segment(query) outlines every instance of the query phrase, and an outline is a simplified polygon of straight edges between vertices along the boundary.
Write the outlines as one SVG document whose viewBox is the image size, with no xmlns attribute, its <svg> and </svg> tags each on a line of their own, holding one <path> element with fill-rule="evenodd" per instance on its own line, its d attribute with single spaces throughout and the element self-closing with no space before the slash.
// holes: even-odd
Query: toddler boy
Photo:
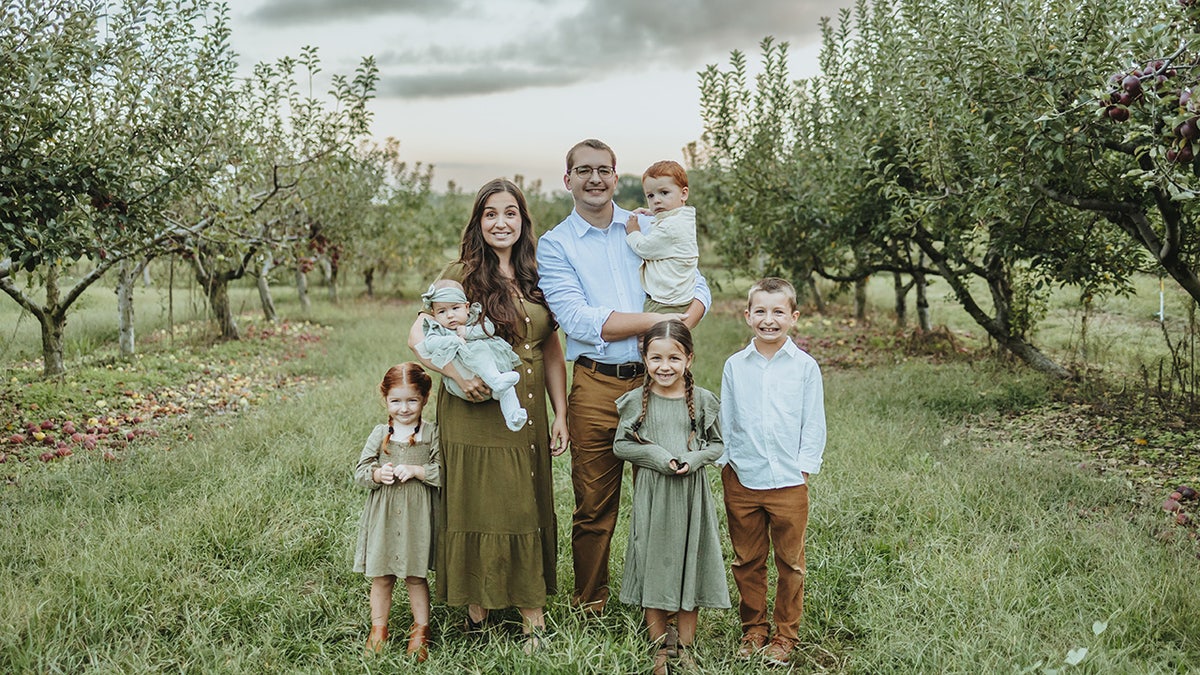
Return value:
<svg viewBox="0 0 1200 675">
<path fill-rule="evenodd" d="M 625 226 L 627 244 L 643 260 L 640 271 L 642 285 L 647 295 L 644 307 L 645 312 L 674 313 L 686 312 L 695 294 L 698 258 L 695 209 L 686 205 L 688 194 L 688 181 L 686 172 L 678 162 L 664 160 L 653 164 L 644 172 L 642 180 L 648 206 L 630 215 Z M 654 227 L 647 233 L 642 232 L 637 219 L 637 213 L 654 215 Z"/>
<path fill-rule="evenodd" d="M 746 659 L 761 651 L 765 660 L 772 665 L 786 666 L 797 643 L 799 623 L 802 615 L 805 571 L 804 545 L 808 513 L 808 478 L 820 470 L 826 437 L 821 370 L 814 359 L 795 345 L 789 334 L 798 319 L 795 288 L 780 278 L 764 278 L 750 288 L 745 318 L 754 334 L 749 346 L 726 359 L 721 384 L 721 424 L 725 435 L 726 449 L 720 460 L 729 530 L 735 556 L 731 569 L 740 594 L 739 611 L 743 634 L 736 656 Z M 778 578 L 773 616 L 774 636 L 767 615 L 768 578 L 766 565 L 769 546 L 773 546 Z"/>
</svg>

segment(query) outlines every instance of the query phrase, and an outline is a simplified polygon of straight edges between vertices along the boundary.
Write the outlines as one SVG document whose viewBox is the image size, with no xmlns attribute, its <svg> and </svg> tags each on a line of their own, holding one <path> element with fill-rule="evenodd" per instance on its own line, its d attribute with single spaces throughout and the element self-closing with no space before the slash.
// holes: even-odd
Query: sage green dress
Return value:
<svg viewBox="0 0 1200 675">
<path fill-rule="evenodd" d="M 540 304 L 514 297 L 513 301 L 524 322 L 524 335 L 511 346 L 521 360 L 515 370 L 521 375 L 515 389 L 530 418 L 519 432 L 507 429 L 497 401 L 473 403 L 449 394 L 444 384 L 438 388 L 437 400 L 443 485 L 441 515 L 438 534 L 436 599 L 454 607 L 475 603 L 487 609 L 545 607 L 547 596 L 556 592 L 557 540 L 542 343 L 555 331 L 549 311 Z M 460 268 L 452 267 L 443 276 L 461 281 Z"/>
<path fill-rule="evenodd" d="M 406 440 L 389 439 L 385 447 L 380 447 L 388 433 L 388 425 L 377 425 L 366 441 L 354 474 L 355 483 L 370 490 L 361 516 L 353 570 L 372 578 L 386 575 L 426 577 L 434 562 L 434 524 L 440 473 L 438 454 L 437 426 L 430 421 L 421 424 L 421 440 L 410 446 Z M 373 481 L 373 471 L 389 462 L 395 465 L 422 465 L 425 470 L 425 480 L 412 479 L 387 485 Z"/>
<path fill-rule="evenodd" d="M 686 398 L 667 398 L 651 393 L 646 403 L 646 415 L 637 435 L 648 443 L 641 443 L 633 437 L 631 429 L 643 410 L 643 388 L 632 390 L 616 400 L 620 419 L 614 443 L 614 454 L 641 467 L 636 477 L 620 601 L 642 607 L 672 611 L 690 611 L 699 607 L 730 608 L 730 603 L 715 506 L 705 467 L 719 459 L 725 449 L 719 426 L 719 402 L 713 392 L 694 386 L 693 401 L 698 431 L 689 446 L 690 420 Z M 674 475 L 668 463 L 673 459 L 690 466 L 688 474 Z"/>
</svg>

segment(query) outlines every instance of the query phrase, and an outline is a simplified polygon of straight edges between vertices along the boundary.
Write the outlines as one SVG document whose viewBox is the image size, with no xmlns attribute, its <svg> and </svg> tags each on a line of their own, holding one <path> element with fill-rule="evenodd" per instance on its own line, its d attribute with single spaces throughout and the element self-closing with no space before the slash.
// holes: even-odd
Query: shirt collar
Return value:
<svg viewBox="0 0 1200 675">
<path fill-rule="evenodd" d="M 576 209 L 573 209 L 567 220 L 571 227 L 571 230 L 576 236 L 581 238 L 591 231 L 599 231 L 594 227 L 580 215 Z M 619 226 L 622 230 L 630 212 L 622 208 L 613 202 L 613 217 L 610 227 L 615 224 Z"/>
<path fill-rule="evenodd" d="M 776 356 L 782 353 L 794 358 L 801 352 L 800 348 L 796 345 L 794 339 L 790 338 L 784 342 Z M 755 347 L 754 338 L 751 338 L 748 344 L 740 353 L 743 358 L 747 359 L 753 356 L 758 356 L 764 359 Z"/>
</svg>

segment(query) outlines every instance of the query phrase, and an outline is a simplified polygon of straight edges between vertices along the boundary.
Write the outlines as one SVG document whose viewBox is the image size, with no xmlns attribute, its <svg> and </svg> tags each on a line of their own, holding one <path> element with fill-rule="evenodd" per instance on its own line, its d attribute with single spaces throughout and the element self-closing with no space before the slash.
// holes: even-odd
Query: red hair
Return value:
<svg viewBox="0 0 1200 675">
<path fill-rule="evenodd" d="M 688 188 L 688 179 L 686 171 L 679 163 L 669 160 L 664 160 L 653 163 L 643 174 L 642 182 L 649 178 L 669 177 L 681 188 Z"/>
<path fill-rule="evenodd" d="M 411 386 L 427 401 L 432 388 L 432 379 L 419 363 L 410 361 L 393 366 L 386 372 L 379 386 L 380 394 L 386 399 L 388 392 L 399 386 Z M 393 432 L 390 418 L 388 418 L 389 432 L 381 444 L 380 450 L 382 451 L 391 437 Z M 420 429 L 420 418 L 408 441 L 410 446 L 416 443 L 415 438 Z"/>
</svg>

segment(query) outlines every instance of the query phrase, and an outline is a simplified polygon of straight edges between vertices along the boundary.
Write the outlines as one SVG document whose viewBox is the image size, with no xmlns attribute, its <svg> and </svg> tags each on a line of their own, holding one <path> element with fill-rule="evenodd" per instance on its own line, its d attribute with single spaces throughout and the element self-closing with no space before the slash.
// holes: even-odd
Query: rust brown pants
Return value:
<svg viewBox="0 0 1200 675">
<path fill-rule="evenodd" d="M 808 517 L 808 485 L 763 490 L 752 490 L 744 487 L 731 467 L 727 465 L 721 471 L 729 531 L 735 556 L 732 571 L 740 596 L 739 611 L 743 634 L 754 632 L 769 634 L 770 626 L 767 619 L 768 595 L 767 559 L 769 547 L 773 546 L 778 579 L 773 616 L 776 634 L 794 640 L 798 639 L 798 628 L 802 616 L 805 574 L 805 533 Z"/>
</svg>

